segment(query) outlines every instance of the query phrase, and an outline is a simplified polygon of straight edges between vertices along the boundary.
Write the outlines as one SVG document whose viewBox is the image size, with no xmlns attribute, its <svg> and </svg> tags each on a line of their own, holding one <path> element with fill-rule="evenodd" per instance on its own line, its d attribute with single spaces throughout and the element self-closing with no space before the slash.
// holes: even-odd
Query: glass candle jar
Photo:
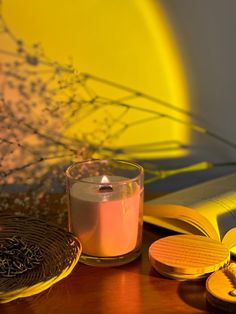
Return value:
<svg viewBox="0 0 236 314">
<path fill-rule="evenodd" d="M 137 164 L 128 161 L 110 160 L 88 160 L 71 165 L 66 171 L 67 181 L 69 229 L 80 241 L 82 245 L 82 252 L 80 261 L 86 264 L 101 266 L 110 266 L 121 265 L 131 261 L 138 257 L 141 251 L 142 235 L 143 197 L 143 168 Z"/>
</svg>

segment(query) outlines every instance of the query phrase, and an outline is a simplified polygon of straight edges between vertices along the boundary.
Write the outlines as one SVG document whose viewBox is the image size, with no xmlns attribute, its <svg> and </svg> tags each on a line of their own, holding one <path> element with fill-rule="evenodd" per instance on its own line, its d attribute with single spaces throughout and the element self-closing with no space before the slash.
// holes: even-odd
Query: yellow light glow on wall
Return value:
<svg viewBox="0 0 236 314">
<path fill-rule="evenodd" d="M 178 122 L 178 120 L 188 122 L 188 117 L 180 111 L 188 110 L 188 94 L 180 57 L 175 45 L 170 29 L 158 1 L 144 0 L 121 1 L 117 0 L 91 0 L 87 1 L 79 0 L 39 0 L 12 0 L 3 2 L 3 14 L 6 21 L 17 38 L 21 38 L 28 44 L 39 42 L 50 59 L 66 65 L 71 58 L 75 68 L 84 73 L 90 73 L 94 75 L 123 85 L 155 97 L 155 101 L 146 97 L 141 97 L 132 100 L 132 105 L 148 111 L 137 110 L 132 107 L 122 118 L 122 123 L 129 126 L 119 134 L 120 125 L 116 128 L 113 122 L 122 114 L 119 108 L 108 106 L 103 110 L 97 111 L 94 117 L 92 112 L 85 122 L 78 122 L 76 118 L 70 122 L 73 124 L 65 129 L 64 134 L 81 139 L 81 133 L 89 132 L 98 135 L 88 137 L 90 141 L 98 145 L 97 139 L 100 135 L 98 128 L 94 126 L 95 119 L 105 123 L 110 117 L 112 122 L 109 126 L 111 132 L 119 135 L 102 142 L 104 146 L 115 148 L 125 147 L 130 156 L 141 157 L 176 157 L 187 153 L 179 147 L 179 143 L 189 143 L 189 131 L 187 126 Z M 125 99 L 129 94 L 126 89 L 122 95 L 113 95 L 114 90 L 107 88 L 107 84 L 98 84 L 95 80 L 93 87 L 99 96 L 104 96 L 110 99 L 124 97 L 124 104 L 131 105 L 131 101 Z M 156 112 L 160 115 L 155 119 L 150 118 Z M 176 110 L 167 104 L 172 104 L 181 110 Z M 154 148 L 148 150 L 146 144 Z"/>
</svg>

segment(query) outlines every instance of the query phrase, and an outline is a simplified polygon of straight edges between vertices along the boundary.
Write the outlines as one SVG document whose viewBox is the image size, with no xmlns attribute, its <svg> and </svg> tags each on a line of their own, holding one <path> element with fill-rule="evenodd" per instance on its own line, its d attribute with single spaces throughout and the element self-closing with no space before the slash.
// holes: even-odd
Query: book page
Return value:
<svg viewBox="0 0 236 314">
<path fill-rule="evenodd" d="M 144 203 L 144 221 L 156 225 L 178 232 L 182 233 L 199 234 L 207 236 L 213 239 L 220 240 L 218 235 L 213 227 L 205 217 L 201 215 L 195 210 L 191 208 L 179 205 L 167 204 L 150 204 Z"/>
<path fill-rule="evenodd" d="M 229 230 L 236 226 L 236 221 L 232 215 L 236 215 L 234 211 L 234 207 L 236 204 L 236 173 L 215 179 L 172 193 L 168 194 L 165 196 L 157 198 L 149 202 L 145 203 L 144 212 L 144 221 L 150 222 L 150 214 L 148 211 L 148 205 L 158 204 L 156 211 L 152 210 L 152 214 L 157 218 L 162 216 L 161 204 L 178 205 L 193 209 L 198 215 L 191 215 L 193 224 L 199 227 L 199 222 L 200 220 L 200 227 L 205 229 L 205 234 L 207 234 L 213 238 L 223 239 L 227 232 Z M 172 214 L 172 218 L 179 216 L 177 212 L 173 210 Z M 205 218 L 203 220 L 198 218 L 201 216 Z M 173 225 L 172 229 L 170 230 L 175 230 Z M 211 232 L 213 228 L 215 231 Z M 214 235 L 215 232 L 217 236 Z"/>
<path fill-rule="evenodd" d="M 227 232 L 232 229 L 236 227 L 236 191 L 229 191 L 229 192 L 221 194 L 216 197 L 197 203 L 192 206 L 198 212 L 209 220 L 217 232 L 222 242 Z"/>
</svg>

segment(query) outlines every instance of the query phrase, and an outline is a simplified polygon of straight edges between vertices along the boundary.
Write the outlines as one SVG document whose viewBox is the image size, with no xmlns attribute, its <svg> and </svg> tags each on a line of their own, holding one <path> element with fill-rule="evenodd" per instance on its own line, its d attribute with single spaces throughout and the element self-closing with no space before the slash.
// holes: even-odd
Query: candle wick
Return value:
<svg viewBox="0 0 236 314">
<path fill-rule="evenodd" d="M 113 190 L 112 186 L 110 185 L 100 185 L 99 188 L 99 192 L 103 192 L 101 193 L 108 192 L 112 192 Z"/>
</svg>

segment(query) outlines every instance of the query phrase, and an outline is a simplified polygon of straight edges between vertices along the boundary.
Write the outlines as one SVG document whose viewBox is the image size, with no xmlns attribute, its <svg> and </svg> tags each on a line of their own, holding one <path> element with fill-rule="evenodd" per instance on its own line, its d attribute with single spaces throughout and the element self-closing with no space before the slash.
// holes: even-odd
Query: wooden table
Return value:
<svg viewBox="0 0 236 314">
<path fill-rule="evenodd" d="M 11 314 L 15 313 L 30 314 L 65 314 L 90 313 L 113 314 L 119 313 L 136 314 L 143 313 L 147 314 L 152 313 L 165 314 L 169 313 L 180 314 L 188 314 L 207 313 L 205 302 L 205 281 L 197 281 L 181 282 L 165 278 L 158 274 L 151 266 L 148 259 L 148 249 L 151 243 L 161 237 L 171 234 L 165 230 L 146 224 L 144 224 L 143 235 L 142 256 L 135 261 L 126 265 L 118 267 L 104 268 L 92 267 L 78 263 L 72 273 L 66 278 L 49 289 L 37 295 L 23 299 L 16 300 L 6 304 L 0 304 L 0 314 Z"/>
</svg>

